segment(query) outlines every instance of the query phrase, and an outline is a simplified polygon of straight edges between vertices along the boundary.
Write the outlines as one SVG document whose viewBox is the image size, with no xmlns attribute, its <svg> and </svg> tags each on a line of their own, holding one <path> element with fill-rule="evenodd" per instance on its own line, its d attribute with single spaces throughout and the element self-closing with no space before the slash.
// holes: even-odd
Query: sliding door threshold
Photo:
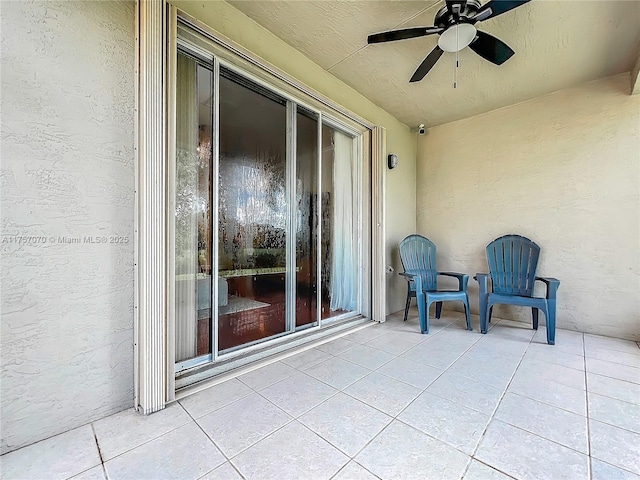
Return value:
<svg viewBox="0 0 640 480">
<path fill-rule="evenodd" d="M 237 356 L 229 360 L 206 365 L 183 372 L 176 376 L 175 383 L 176 387 L 175 398 L 177 400 L 256 369 L 281 360 L 367 327 L 379 323 L 365 317 L 357 317 L 338 322 L 320 330 L 315 331 L 303 336 L 297 337 L 274 346 L 266 347 L 262 350 L 248 352 L 246 356 Z"/>
</svg>

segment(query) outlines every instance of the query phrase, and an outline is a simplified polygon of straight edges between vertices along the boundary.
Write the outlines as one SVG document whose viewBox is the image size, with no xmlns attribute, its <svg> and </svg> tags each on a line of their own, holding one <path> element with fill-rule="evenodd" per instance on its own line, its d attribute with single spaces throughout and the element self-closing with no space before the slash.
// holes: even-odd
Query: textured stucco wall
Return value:
<svg viewBox="0 0 640 480">
<path fill-rule="evenodd" d="M 386 128 L 387 136 L 387 150 L 399 155 L 399 166 L 391 171 L 387 170 L 386 181 L 386 244 L 387 264 L 394 266 L 396 272 L 402 269 L 396 246 L 407 234 L 414 233 L 416 226 L 416 138 L 407 126 L 334 76 L 235 8 L 223 1 L 205 1 L 175 0 L 173 4 L 300 81 L 371 122 Z M 404 308 L 406 289 L 404 281 L 396 273 L 387 276 L 387 313 L 395 312 Z"/>
<path fill-rule="evenodd" d="M 134 122 L 135 6 L 134 2 L 64 1 L 0 1 L 2 34 L 1 112 L 2 116 L 1 187 L 2 262 L 1 323 L 1 449 L 3 453 L 131 406 L 133 402 L 133 298 Z M 129 238 L 124 243 L 86 244 L 83 237 L 111 237 L 116 235 Z M 58 237 L 79 238 L 81 243 L 65 243 Z"/>
<path fill-rule="evenodd" d="M 629 73 L 585 84 L 502 109 L 433 128 L 418 142 L 417 219 L 418 231 L 437 243 L 439 269 L 474 273 L 487 271 L 484 247 L 494 238 L 507 233 L 518 233 L 537 241 L 542 250 L 537 274 L 560 278 L 557 322 L 560 328 L 640 340 L 640 96 L 629 96 Z M 502 307 L 496 315 L 530 321 L 530 309 Z M 472 310 L 477 311 L 477 282 L 470 280 Z"/>
</svg>

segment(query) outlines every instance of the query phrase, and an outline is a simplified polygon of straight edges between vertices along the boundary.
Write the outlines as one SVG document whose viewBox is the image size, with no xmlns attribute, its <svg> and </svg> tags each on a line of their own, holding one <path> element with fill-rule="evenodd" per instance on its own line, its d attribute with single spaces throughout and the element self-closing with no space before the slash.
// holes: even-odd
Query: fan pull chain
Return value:
<svg viewBox="0 0 640 480">
<path fill-rule="evenodd" d="M 457 71 L 459 64 L 458 54 L 459 50 L 459 30 L 456 26 L 456 47 L 455 58 L 454 73 L 454 77 L 453 88 L 456 89 L 457 87 Z"/>
</svg>

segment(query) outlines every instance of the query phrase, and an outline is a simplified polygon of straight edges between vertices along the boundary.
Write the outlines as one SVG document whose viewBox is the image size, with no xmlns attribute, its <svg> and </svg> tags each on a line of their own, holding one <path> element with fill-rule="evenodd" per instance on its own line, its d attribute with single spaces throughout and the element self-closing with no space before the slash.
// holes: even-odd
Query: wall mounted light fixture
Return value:
<svg viewBox="0 0 640 480">
<path fill-rule="evenodd" d="M 388 167 L 389 169 L 393 169 L 397 167 L 398 165 L 398 156 L 395 154 L 392 153 L 388 155 Z"/>
</svg>

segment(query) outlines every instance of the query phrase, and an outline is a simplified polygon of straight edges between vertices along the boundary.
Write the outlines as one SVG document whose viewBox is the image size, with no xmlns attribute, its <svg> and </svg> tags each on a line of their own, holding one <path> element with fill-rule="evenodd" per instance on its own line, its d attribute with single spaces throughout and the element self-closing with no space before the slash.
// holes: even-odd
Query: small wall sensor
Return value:
<svg viewBox="0 0 640 480">
<path fill-rule="evenodd" d="M 395 154 L 392 153 L 388 155 L 388 167 L 389 169 L 393 169 L 397 167 L 398 165 L 398 156 Z"/>
<path fill-rule="evenodd" d="M 418 132 L 420 135 L 424 135 L 426 131 L 425 126 L 424 124 L 420 124 L 418 128 Z"/>
</svg>

